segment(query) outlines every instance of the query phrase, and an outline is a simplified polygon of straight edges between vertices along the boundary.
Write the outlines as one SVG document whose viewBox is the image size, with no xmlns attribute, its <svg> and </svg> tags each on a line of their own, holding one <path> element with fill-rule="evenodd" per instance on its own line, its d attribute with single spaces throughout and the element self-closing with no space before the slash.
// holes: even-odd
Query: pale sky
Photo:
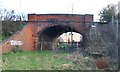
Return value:
<svg viewBox="0 0 120 72">
<path fill-rule="evenodd" d="M 71 32 L 66 32 L 68 33 L 64 33 L 61 35 L 59 36 L 65 41 L 63 42 L 68 42 L 68 40 L 69 38 L 71 42 Z M 76 42 L 78 42 L 82 40 L 82 35 L 78 33 L 74 32 L 72 32 L 73 36 L 73 40 Z"/>
<path fill-rule="evenodd" d="M 73 6 L 73 14 L 93 14 L 94 16 L 94 20 L 97 21 L 99 17 L 98 16 L 99 11 L 104 7 L 105 7 L 109 4 L 111 3 L 115 4 L 119 4 L 118 3 L 120 0 L 0 0 L 0 8 L 5 8 L 9 10 L 13 10 L 18 13 L 30 13 L 45 14 L 62 14 L 60 13 L 65 14 L 71 14 L 72 12 L 72 4 Z"/>
</svg>

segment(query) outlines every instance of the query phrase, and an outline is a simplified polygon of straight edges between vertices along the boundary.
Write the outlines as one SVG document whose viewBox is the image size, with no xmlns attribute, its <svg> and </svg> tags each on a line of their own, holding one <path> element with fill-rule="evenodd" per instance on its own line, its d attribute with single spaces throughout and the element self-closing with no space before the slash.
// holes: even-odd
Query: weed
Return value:
<svg viewBox="0 0 120 72">
<path fill-rule="evenodd" d="M 18 52 L 22 52 L 22 49 L 18 46 L 20 45 L 16 45 L 16 48 L 11 51 L 15 53 Z"/>
</svg>

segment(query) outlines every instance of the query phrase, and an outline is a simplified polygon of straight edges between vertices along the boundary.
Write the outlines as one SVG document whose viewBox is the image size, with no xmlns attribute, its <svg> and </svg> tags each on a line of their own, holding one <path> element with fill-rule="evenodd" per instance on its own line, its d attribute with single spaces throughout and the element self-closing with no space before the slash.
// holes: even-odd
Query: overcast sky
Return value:
<svg viewBox="0 0 120 72">
<path fill-rule="evenodd" d="M 104 7 L 105 7 L 109 4 L 111 3 L 115 4 L 119 4 L 118 3 L 120 0 L 0 0 L 0 8 L 5 8 L 9 10 L 13 10 L 18 13 L 22 12 L 23 13 L 31 13 L 44 14 L 48 14 L 50 13 L 55 14 L 53 13 L 58 14 L 71 14 L 72 12 L 72 4 L 73 6 L 73 14 L 94 14 L 94 20 L 97 21 L 99 17 L 98 16 L 99 11 Z"/>
</svg>

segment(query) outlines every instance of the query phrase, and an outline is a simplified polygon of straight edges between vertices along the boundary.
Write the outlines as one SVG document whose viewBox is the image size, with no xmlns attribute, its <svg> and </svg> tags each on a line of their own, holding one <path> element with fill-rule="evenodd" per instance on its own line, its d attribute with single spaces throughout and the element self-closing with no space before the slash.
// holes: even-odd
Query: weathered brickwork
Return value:
<svg viewBox="0 0 120 72">
<path fill-rule="evenodd" d="M 86 31 L 89 31 L 90 24 L 93 23 L 93 15 L 84 15 L 72 14 L 74 15 L 68 14 L 28 14 L 28 19 L 26 27 L 25 27 L 19 32 L 10 37 L 9 39 L 1 44 L 0 47 L 1 48 L 3 53 L 6 52 L 8 52 L 14 49 L 15 48 L 17 47 L 12 45 L 11 45 L 10 41 L 13 40 L 15 40 L 22 41 L 22 45 L 18 46 L 23 50 L 34 50 L 39 49 L 39 43 L 41 39 L 41 42 L 44 41 L 49 41 L 53 42 L 53 40 L 61 34 L 65 32 L 70 31 L 71 27 L 72 24 L 72 27 L 73 31 L 86 35 L 84 34 L 88 32 Z M 45 40 L 45 35 L 47 36 Z M 45 33 L 48 31 L 48 34 Z M 43 46 L 44 48 L 44 43 Z M 44 49 L 46 49 L 45 47 Z"/>
<path fill-rule="evenodd" d="M 8 52 L 14 49 L 15 48 L 17 47 L 15 45 L 11 45 L 11 42 L 10 41 L 14 40 L 23 42 L 22 43 L 22 45 L 18 46 L 23 50 L 33 50 L 34 49 L 33 46 L 33 39 L 31 35 L 32 32 L 30 26 L 28 25 L 19 32 L 10 37 L 7 41 L 3 42 L 0 46 L 0 49 L 1 47 L 3 52 Z"/>
</svg>

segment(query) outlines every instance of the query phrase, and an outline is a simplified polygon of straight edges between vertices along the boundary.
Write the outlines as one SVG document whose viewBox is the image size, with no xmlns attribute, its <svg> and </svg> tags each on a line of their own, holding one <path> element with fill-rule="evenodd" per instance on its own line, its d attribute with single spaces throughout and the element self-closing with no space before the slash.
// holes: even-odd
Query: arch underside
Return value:
<svg viewBox="0 0 120 72">
<path fill-rule="evenodd" d="M 58 37 L 62 34 L 68 32 L 72 32 L 70 31 L 80 33 L 79 31 L 75 30 L 76 29 L 69 27 L 71 26 L 57 25 L 55 26 L 49 27 L 42 31 L 43 32 L 38 33 L 39 35 L 39 50 L 41 47 L 46 50 L 47 48 L 47 50 L 51 50 L 53 46 L 53 42 L 54 43 L 54 47 L 56 47 L 58 42 Z"/>
</svg>

